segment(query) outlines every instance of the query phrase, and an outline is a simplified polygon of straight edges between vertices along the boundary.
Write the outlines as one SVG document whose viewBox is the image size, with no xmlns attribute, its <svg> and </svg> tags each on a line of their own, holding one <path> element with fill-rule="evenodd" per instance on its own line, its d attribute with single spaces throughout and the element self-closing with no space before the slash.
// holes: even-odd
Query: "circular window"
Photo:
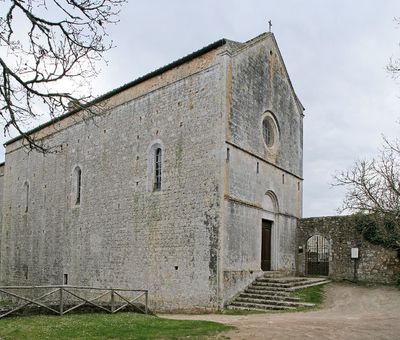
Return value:
<svg viewBox="0 0 400 340">
<path fill-rule="evenodd" d="M 277 139 L 276 132 L 276 127 L 275 123 L 272 118 L 273 117 L 268 116 L 264 119 L 263 124 L 263 134 L 264 140 L 266 144 L 268 147 L 272 147 L 275 143 L 276 137 Z"/>
</svg>

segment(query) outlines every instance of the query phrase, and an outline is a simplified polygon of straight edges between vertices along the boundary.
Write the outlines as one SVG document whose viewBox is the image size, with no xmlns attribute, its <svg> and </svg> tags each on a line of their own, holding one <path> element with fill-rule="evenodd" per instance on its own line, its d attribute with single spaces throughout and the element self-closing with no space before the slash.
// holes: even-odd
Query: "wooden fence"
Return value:
<svg viewBox="0 0 400 340">
<path fill-rule="evenodd" d="M 117 288 L 103 288 L 60 285 L 61 286 L 52 285 L 48 286 L 0 286 L 0 319 L 9 315 L 33 306 L 42 310 L 49 311 L 60 316 L 64 315 L 84 306 L 88 306 L 113 314 L 125 309 L 129 308 L 142 313 L 148 314 L 148 290 L 121 289 Z"/>
</svg>

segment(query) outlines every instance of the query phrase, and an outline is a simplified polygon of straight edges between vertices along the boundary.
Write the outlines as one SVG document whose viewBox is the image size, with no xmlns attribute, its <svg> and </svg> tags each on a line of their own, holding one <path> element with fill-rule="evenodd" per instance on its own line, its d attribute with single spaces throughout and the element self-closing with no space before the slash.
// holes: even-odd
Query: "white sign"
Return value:
<svg viewBox="0 0 400 340">
<path fill-rule="evenodd" d="M 353 259 L 357 259 L 359 256 L 359 251 L 358 253 L 359 249 L 357 248 L 351 248 L 351 258 Z"/>
</svg>

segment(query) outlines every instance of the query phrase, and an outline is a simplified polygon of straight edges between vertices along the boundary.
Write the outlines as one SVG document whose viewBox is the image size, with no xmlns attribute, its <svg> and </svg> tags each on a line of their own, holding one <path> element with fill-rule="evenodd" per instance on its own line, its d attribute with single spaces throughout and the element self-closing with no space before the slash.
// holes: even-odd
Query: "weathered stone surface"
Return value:
<svg viewBox="0 0 400 340">
<path fill-rule="evenodd" d="M 227 60 L 227 119 L 226 146 L 229 150 L 229 158 L 225 166 L 225 179 L 224 225 L 222 242 L 224 291 L 226 299 L 243 289 L 260 274 L 261 248 L 261 219 L 272 221 L 272 248 L 271 269 L 291 272 L 295 272 L 295 250 L 296 246 L 295 233 L 297 220 L 302 214 L 302 129 L 303 109 L 292 88 L 275 41 L 262 36 L 252 40 Z M 266 112 L 270 112 L 274 117 L 278 125 L 280 138 L 276 153 L 271 153 L 263 138 L 262 125 Z"/>
<path fill-rule="evenodd" d="M 35 132 L 54 152 L 45 155 L 26 151 L 19 140 L 7 145 L 4 184 L 3 213 L 0 250 L 0 282 L 4 284 L 61 284 L 68 274 L 68 284 L 143 289 L 149 289 L 151 309 L 215 309 L 261 274 L 261 219 L 272 220 L 272 269 L 293 272 L 295 268 L 295 231 L 297 218 L 301 217 L 302 195 L 302 108 L 294 93 L 272 34 L 264 34 L 249 42 L 241 44 L 229 42 L 146 81 L 116 94 L 105 103 L 111 108 L 104 114 L 85 121 L 78 113 Z M 279 125 L 279 147 L 273 152 L 266 147 L 261 124 L 267 110 L 273 113 Z M 154 145 L 162 148 L 162 191 L 152 192 Z M 81 170 L 82 176 L 80 204 L 75 205 L 77 165 Z M 29 210 L 25 212 L 24 183 L 29 183 Z"/>
<path fill-rule="evenodd" d="M 341 279 L 354 280 L 354 260 L 351 259 L 351 248 L 359 248 L 359 258 L 356 263 L 357 280 L 382 283 L 395 283 L 400 276 L 400 262 L 397 251 L 384 248 L 380 246 L 371 244 L 363 238 L 361 234 L 357 232 L 352 220 L 349 216 L 335 216 L 333 217 L 321 217 L 301 219 L 298 224 L 297 235 L 298 245 L 306 249 L 307 240 L 314 235 L 320 235 L 324 237 L 329 241 L 330 251 L 329 276 L 333 279 Z M 304 274 L 305 272 L 305 252 L 298 254 L 298 272 Z"/>
</svg>

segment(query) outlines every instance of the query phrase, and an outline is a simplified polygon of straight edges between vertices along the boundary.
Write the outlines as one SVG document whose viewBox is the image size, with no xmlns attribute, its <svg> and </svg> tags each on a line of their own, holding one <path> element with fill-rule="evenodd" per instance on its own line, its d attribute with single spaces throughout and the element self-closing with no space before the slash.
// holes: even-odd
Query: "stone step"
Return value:
<svg viewBox="0 0 400 340">
<path fill-rule="evenodd" d="M 268 300 L 275 300 L 284 301 L 299 302 L 300 300 L 300 298 L 289 296 L 284 296 L 265 294 L 261 294 L 244 292 L 239 295 L 240 298 L 252 298 Z"/>
<path fill-rule="evenodd" d="M 241 302 L 235 301 L 228 306 L 229 309 L 234 309 L 238 308 L 242 309 L 261 310 L 293 310 L 297 309 L 295 307 L 285 306 L 272 305 L 262 304 L 243 302 Z"/>
<path fill-rule="evenodd" d="M 278 284 L 288 284 L 302 282 L 309 280 L 306 278 L 297 278 L 293 277 L 285 278 L 269 278 L 261 277 L 256 279 L 257 282 L 280 283 Z"/>
<path fill-rule="evenodd" d="M 278 278 L 287 276 L 285 272 L 277 271 L 267 271 L 266 273 L 265 271 L 263 276 L 267 278 Z"/>
<path fill-rule="evenodd" d="M 283 290 L 287 288 L 291 288 L 292 287 L 290 284 L 286 284 L 272 283 L 259 281 L 255 280 L 251 285 L 252 286 L 259 286 L 266 287 L 277 290 Z"/>
<path fill-rule="evenodd" d="M 262 299 L 250 298 L 240 297 L 240 296 L 235 299 L 234 303 L 240 302 L 243 303 L 248 303 L 260 305 L 266 305 L 270 306 L 273 305 L 280 306 L 297 308 L 300 307 L 310 307 L 314 306 L 314 304 L 298 302 L 294 302 L 278 300 L 272 300 Z"/>
<path fill-rule="evenodd" d="M 277 296 L 288 296 L 291 294 L 287 291 L 271 290 L 266 287 L 259 287 L 255 286 L 255 287 L 250 286 L 243 292 L 250 293 L 261 294 L 265 294 Z"/>
<path fill-rule="evenodd" d="M 325 280 L 321 280 L 308 282 L 302 285 L 298 285 L 290 288 L 289 291 L 293 291 L 310 287 L 320 285 L 326 284 L 332 282 L 329 280 L 323 279 Z"/>
<path fill-rule="evenodd" d="M 278 278 L 268 278 L 262 277 L 257 279 L 241 293 L 236 298 L 228 307 L 232 309 L 272 310 L 294 309 L 301 307 L 313 307 L 315 304 L 302 302 L 299 298 L 293 297 L 289 294 L 296 290 L 326 283 L 331 282 L 325 278 L 296 278 L 292 277 Z"/>
<path fill-rule="evenodd" d="M 230 310 L 236 310 L 253 311 L 265 312 L 269 311 L 267 309 L 253 308 L 238 306 L 229 305 L 225 307 Z"/>
<path fill-rule="evenodd" d="M 285 282 L 280 282 L 276 281 L 272 282 L 268 279 L 258 278 L 251 284 L 257 286 L 262 286 L 271 288 L 275 288 L 288 289 L 295 287 L 304 287 L 309 285 L 313 285 L 317 283 L 327 283 L 328 280 L 324 279 L 325 278 L 311 279 L 306 279 L 296 280 Z"/>
</svg>

